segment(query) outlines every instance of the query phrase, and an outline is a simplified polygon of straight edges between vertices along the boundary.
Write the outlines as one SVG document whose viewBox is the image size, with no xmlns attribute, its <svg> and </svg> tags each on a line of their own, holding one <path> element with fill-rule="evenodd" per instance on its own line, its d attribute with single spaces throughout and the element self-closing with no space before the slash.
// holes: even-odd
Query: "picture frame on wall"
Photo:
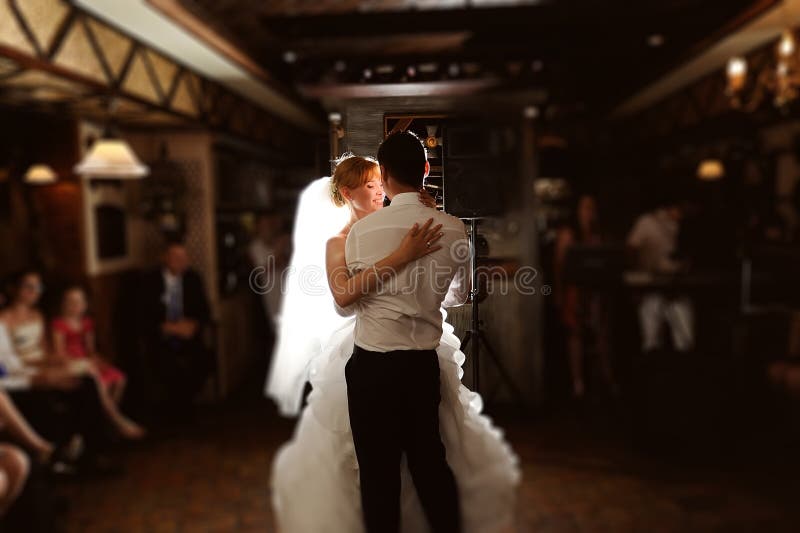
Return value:
<svg viewBox="0 0 800 533">
<path fill-rule="evenodd" d="M 131 246 L 131 210 L 126 199 L 132 194 L 132 183 L 119 180 L 91 179 L 81 178 L 83 214 L 87 272 L 93 275 L 107 274 L 131 268 L 137 265 L 137 259 Z M 102 136 L 101 126 L 88 122 L 80 122 L 79 127 L 79 144 L 82 157 L 91 145 L 93 140 Z"/>
</svg>

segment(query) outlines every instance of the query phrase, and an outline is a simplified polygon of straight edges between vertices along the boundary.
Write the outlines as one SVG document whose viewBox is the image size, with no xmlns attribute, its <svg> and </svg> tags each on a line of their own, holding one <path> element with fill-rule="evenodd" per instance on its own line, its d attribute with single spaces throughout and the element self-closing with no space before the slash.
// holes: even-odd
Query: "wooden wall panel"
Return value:
<svg viewBox="0 0 800 533">
<path fill-rule="evenodd" d="M 35 106 L 44 101 L 59 101 L 65 111 L 90 119 L 104 116 L 107 112 L 107 97 L 111 95 L 146 106 L 147 111 L 131 116 L 117 116 L 118 121 L 141 125 L 160 125 L 165 117 L 172 115 L 171 124 L 207 127 L 221 127 L 241 137 L 265 144 L 298 161 L 304 159 L 307 153 L 300 149 L 309 139 L 309 134 L 286 122 L 276 118 L 267 110 L 211 80 L 204 78 L 182 65 L 180 57 L 170 57 L 170 51 L 161 53 L 108 25 L 66 0 L 0 0 L 0 58 L 8 58 L 25 70 L 46 72 L 84 87 L 78 93 L 94 93 L 103 100 L 87 106 L 86 100 L 93 97 L 80 98 L 54 91 L 12 91 L 5 95 L 4 87 L 14 83 L 16 68 L 0 76 L 0 93 L 5 101 Z M 252 128 L 251 116 L 259 122 L 279 124 L 279 128 Z M 233 121 L 224 111 L 219 117 L 219 110 L 224 109 L 236 113 Z M 214 107 L 218 112 L 208 113 Z"/>
<path fill-rule="evenodd" d="M 79 184 L 73 180 L 61 180 L 54 184 L 43 187 L 38 187 L 35 191 L 40 216 L 43 224 L 42 235 L 47 244 L 47 257 L 46 261 L 52 271 L 56 273 L 59 278 L 71 281 L 79 281 L 83 279 L 85 274 L 83 257 L 82 223 L 80 215 L 81 209 L 81 190 Z"/>
<path fill-rule="evenodd" d="M 113 361 L 117 358 L 117 342 L 115 331 L 118 325 L 114 319 L 119 316 L 119 306 L 124 304 L 120 299 L 122 292 L 121 288 L 124 280 L 124 275 L 119 273 L 90 277 L 88 284 L 90 303 L 89 311 L 95 322 L 97 347 L 98 351 L 103 355 Z"/>
<path fill-rule="evenodd" d="M 80 278 L 84 271 L 81 238 L 81 196 L 77 179 L 72 173 L 72 167 L 77 161 L 77 129 L 74 121 L 53 116 L 0 108 L 3 126 L 0 130 L 0 168 L 8 168 L 13 197 L 10 215 L 0 222 L 4 227 L 0 233 L 6 233 L 12 243 L 14 260 L 0 265 L 0 275 L 19 267 L 28 266 L 32 263 L 61 278 Z M 49 164 L 59 176 L 59 181 L 52 185 L 36 186 L 24 184 L 22 178 L 27 168 L 34 163 Z"/>
</svg>

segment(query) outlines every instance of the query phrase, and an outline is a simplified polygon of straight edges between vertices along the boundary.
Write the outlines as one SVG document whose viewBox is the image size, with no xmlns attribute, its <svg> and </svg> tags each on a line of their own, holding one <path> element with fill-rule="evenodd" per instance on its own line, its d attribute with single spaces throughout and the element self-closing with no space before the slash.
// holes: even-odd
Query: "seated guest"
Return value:
<svg viewBox="0 0 800 533">
<path fill-rule="evenodd" d="M 25 391 L 35 388 L 39 389 L 70 390 L 77 387 L 78 381 L 73 374 L 67 368 L 54 366 L 39 366 L 25 365 L 15 351 L 7 326 L 0 317 L 0 389 L 7 391 Z"/>
<path fill-rule="evenodd" d="M 4 516 L 20 494 L 27 480 L 29 472 L 29 462 L 27 456 L 16 446 L 4 443 L 0 443 L 0 517 Z"/>
<path fill-rule="evenodd" d="M 5 324 L 0 320 L 0 365 L 5 373 L 0 380 L 0 387 L 7 392 L 26 419 L 30 420 L 49 440 L 54 442 L 66 455 L 70 455 L 66 450 L 76 434 L 83 436 L 85 451 L 83 459 L 88 460 L 96 452 L 101 450 L 106 443 L 104 419 L 93 381 L 89 378 L 79 379 L 65 368 L 50 366 L 33 367 L 24 365 L 14 350 Z"/>
<path fill-rule="evenodd" d="M 289 235 L 281 232 L 281 218 L 276 212 L 269 212 L 260 215 L 256 222 L 255 235 L 248 248 L 249 259 L 253 267 L 263 269 L 263 274 L 259 279 L 259 288 L 262 296 L 264 311 L 271 321 L 271 329 L 276 327 L 281 309 L 284 280 L 283 276 L 285 267 L 288 266 L 290 242 Z"/>
<path fill-rule="evenodd" d="M 190 267 L 186 248 L 182 242 L 174 241 L 168 244 L 162 256 L 162 265 L 144 277 L 140 295 L 140 313 L 146 353 L 150 360 L 150 366 L 161 390 L 159 401 L 166 402 L 163 407 L 175 414 L 190 408 L 195 396 L 200 392 L 213 367 L 212 355 L 203 342 L 204 329 L 211 318 L 203 282 L 199 274 Z"/>
<path fill-rule="evenodd" d="M 55 530 L 52 496 L 44 468 L 48 468 L 54 451 L 54 445 L 43 438 L 30 426 L 6 392 L 0 390 L 0 428 L 3 432 L 3 437 L 9 437 L 24 448 L 26 452 L 8 444 L 0 444 L 0 469 L 8 480 L 0 481 L 0 531 L 49 532 Z M 0 389 L 6 381 L 4 376 L 0 381 Z M 7 336 L 2 337 L 7 341 Z"/>
<path fill-rule="evenodd" d="M 48 533 L 56 530 L 57 497 L 53 492 L 48 471 L 64 473 L 75 471 L 63 462 L 67 459 L 77 458 L 77 453 L 68 458 L 65 452 L 59 459 L 55 455 L 56 446 L 34 430 L 16 406 L 7 391 L 12 391 L 24 395 L 29 392 L 29 398 L 56 395 L 53 391 L 61 389 L 73 399 L 72 409 L 50 410 L 50 418 L 66 423 L 56 425 L 62 428 L 77 427 L 75 413 L 81 407 L 79 391 L 75 390 L 80 384 L 74 377 L 57 369 L 39 368 L 26 368 L 13 350 L 10 338 L 4 324 L 0 321 L 0 429 L 25 449 L 25 457 L 11 457 L 13 463 L 6 468 L 7 472 L 26 471 L 24 486 L 21 491 L 9 491 L 9 495 L 17 494 L 12 506 L 6 505 L 0 516 L 0 531 L 25 531 L 31 533 Z M 90 432 L 86 432 L 88 445 L 81 456 L 81 466 L 95 468 L 108 465 L 101 465 L 90 452 L 95 441 Z M 0 290 L 0 311 L 9 303 L 6 294 Z M 83 420 L 89 420 L 97 413 L 90 408 Z M 89 392 L 93 389 L 88 386 L 81 389 Z M 48 407 L 55 407 L 51 402 Z"/>
<path fill-rule="evenodd" d="M 4 437 L 8 436 L 27 449 L 40 464 L 47 465 L 54 451 L 54 445 L 46 440 L 35 431 L 19 411 L 5 391 L 0 390 L 0 430 L 4 432 Z M 17 500 L 29 476 L 30 467 L 28 457 L 22 450 L 11 444 L 1 443 L 0 448 L 0 517 L 5 516 L 11 505 Z M 27 516 L 26 522 L 29 527 L 33 517 Z"/>
<path fill-rule="evenodd" d="M 34 271 L 20 273 L 12 279 L 11 288 L 12 293 L 9 304 L 0 314 L 0 319 L 5 323 L 17 356 L 27 365 L 32 365 L 36 366 L 45 364 L 47 359 L 45 324 L 44 316 L 37 307 L 40 298 L 43 291 L 43 286 L 40 275 Z"/>
<path fill-rule="evenodd" d="M 12 438 L 21 445 L 31 452 L 40 463 L 45 464 L 49 462 L 55 448 L 53 444 L 42 437 L 36 431 L 28 422 L 5 391 L 0 389 L 0 430 Z"/>
<path fill-rule="evenodd" d="M 104 409 L 121 434 L 127 438 L 138 439 L 144 436 L 145 430 L 122 414 L 118 406 L 125 384 L 125 376 L 117 369 L 98 356 L 95 351 L 93 321 L 86 315 L 87 305 L 85 293 L 82 288 L 75 286 L 66 290 L 62 298 L 62 315 L 52 321 L 54 354 L 56 360 L 70 368 L 79 375 L 91 375 L 97 384 Z"/>
<path fill-rule="evenodd" d="M 97 373 L 102 383 L 115 403 L 119 404 L 125 389 L 126 379 L 123 373 L 105 360 L 96 352 L 95 347 L 94 324 L 91 318 L 86 315 L 88 305 L 85 291 L 79 286 L 73 286 L 64 291 L 61 303 L 61 315 L 52 321 L 53 343 L 55 354 L 67 361 L 85 361 L 89 363 L 93 372 Z"/>
<path fill-rule="evenodd" d="M 0 313 L 0 320 L 8 334 L 13 355 L 5 355 L 6 359 L 19 357 L 19 366 L 32 377 L 28 390 L 13 390 L 12 395 L 22 411 L 32 409 L 48 420 L 46 405 L 54 400 L 44 400 L 40 394 L 30 394 L 30 389 L 56 391 L 67 394 L 70 398 L 69 402 L 76 403 L 75 409 L 88 412 L 75 413 L 80 420 L 81 435 L 86 430 L 99 437 L 97 428 L 102 426 L 102 420 L 109 420 L 121 436 L 131 439 L 141 438 L 144 430 L 120 414 L 114 402 L 100 382 L 98 375 L 85 365 L 71 363 L 61 358 L 48 354 L 43 317 L 37 306 L 42 290 L 41 278 L 36 271 L 27 271 L 18 275 L 13 282 L 10 306 Z M 99 409 L 98 418 L 83 418 L 94 412 Z M 36 417 L 31 414 L 30 419 L 36 423 Z M 20 355 L 20 350 L 25 356 Z"/>
<path fill-rule="evenodd" d="M 674 274 L 679 272 L 686 266 L 675 258 L 678 236 L 684 208 L 677 202 L 666 201 L 660 207 L 639 217 L 628 236 L 627 243 L 634 258 L 634 267 L 639 271 L 654 274 Z M 639 308 L 639 315 L 642 339 L 642 351 L 646 352 L 661 349 L 661 328 L 665 322 L 670 328 L 674 348 L 679 351 L 690 351 L 694 345 L 694 323 L 692 302 L 683 294 L 670 294 L 663 291 L 650 291 L 643 295 Z"/>
<path fill-rule="evenodd" d="M 88 376 L 95 382 L 102 407 L 107 417 L 123 437 L 131 439 L 141 439 L 144 435 L 144 430 L 138 425 L 122 415 L 108 391 L 101 381 L 100 375 L 85 361 L 70 360 L 69 358 L 49 353 L 45 334 L 43 314 L 36 308 L 43 289 L 40 274 L 31 270 L 18 276 L 12 288 L 14 292 L 10 307 L 0 314 L 0 320 L 6 323 L 11 334 L 12 346 L 26 366 L 59 368 L 77 377 Z"/>
<path fill-rule="evenodd" d="M 47 465 L 54 451 L 54 445 L 43 438 L 31 427 L 6 393 L 0 389 L 0 428 L 6 436 L 10 437 L 27 449 L 40 464 Z M 17 500 L 29 476 L 30 467 L 28 456 L 22 450 L 11 444 L 4 443 L 0 445 L 0 517 L 5 516 L 12 503 Z M 30 523 L 33 517 L 28 516 L 26 520 Z"/>
</svg>

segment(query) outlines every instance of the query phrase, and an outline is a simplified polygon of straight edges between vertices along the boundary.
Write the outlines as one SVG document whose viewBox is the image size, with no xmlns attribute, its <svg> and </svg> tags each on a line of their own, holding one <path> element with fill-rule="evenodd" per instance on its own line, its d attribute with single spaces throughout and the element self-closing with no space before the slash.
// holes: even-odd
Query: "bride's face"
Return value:
<svg viewBox="0 0 800 533">
<path fill-rule="evenodd" d="M 381 183 L 380 172 L 376 166 L 370 177 L 370 179 L 360 187 L 353 189 L 349 189 L 349 200 L 357 212 L 364 212 L 368 214 L 377 210 L 383 207 L 384 192 Z"/>
</svg>

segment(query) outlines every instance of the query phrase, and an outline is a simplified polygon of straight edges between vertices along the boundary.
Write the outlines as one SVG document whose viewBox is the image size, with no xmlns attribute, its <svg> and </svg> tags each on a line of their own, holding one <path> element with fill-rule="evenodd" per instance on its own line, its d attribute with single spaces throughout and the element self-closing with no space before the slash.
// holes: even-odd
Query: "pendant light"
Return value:
<svg viewBox="0 0 800 533">
<path fill-rule="evenodd" d="M 120 179 L 141 178 L 149 175 L 149 168 L 139 160 L 127 142 L 118 138 L 101 138 L 95 142 L 81 162 L 74 169 L 76 173 L 88 178 L 101 179 Z"/>
<path fill-rule="evenodd" d="M 24 176 L 25 183 L 32 185 L 45 185 L 54 183 L 57 179 L 57 175 L 50 166 L 43 164 L 35 164 L 29 167 Z"/>
<path fill-rule="evenodd" d="M 149 175 L 149 167 L 140 161 L 128 143 L 114 134 L 111 126 L 112 118 L 118 106 L 118 100 L 113 97 L 108 100 L 108 113 L 109 117 L 104 135 L 95 141 L 81 162 L 73 168 L 75 173 L 91 179 L 124 179 L 141 178 Z"/>
<path fill-rule="evenodd" d="M 722 160 L 709 158 L 700 162 L 697 169 L 697 176 L 700 180 L 707 181 L 716 181 L 722 179 L 725 175 L 725 168 Z"/>
</svg>

